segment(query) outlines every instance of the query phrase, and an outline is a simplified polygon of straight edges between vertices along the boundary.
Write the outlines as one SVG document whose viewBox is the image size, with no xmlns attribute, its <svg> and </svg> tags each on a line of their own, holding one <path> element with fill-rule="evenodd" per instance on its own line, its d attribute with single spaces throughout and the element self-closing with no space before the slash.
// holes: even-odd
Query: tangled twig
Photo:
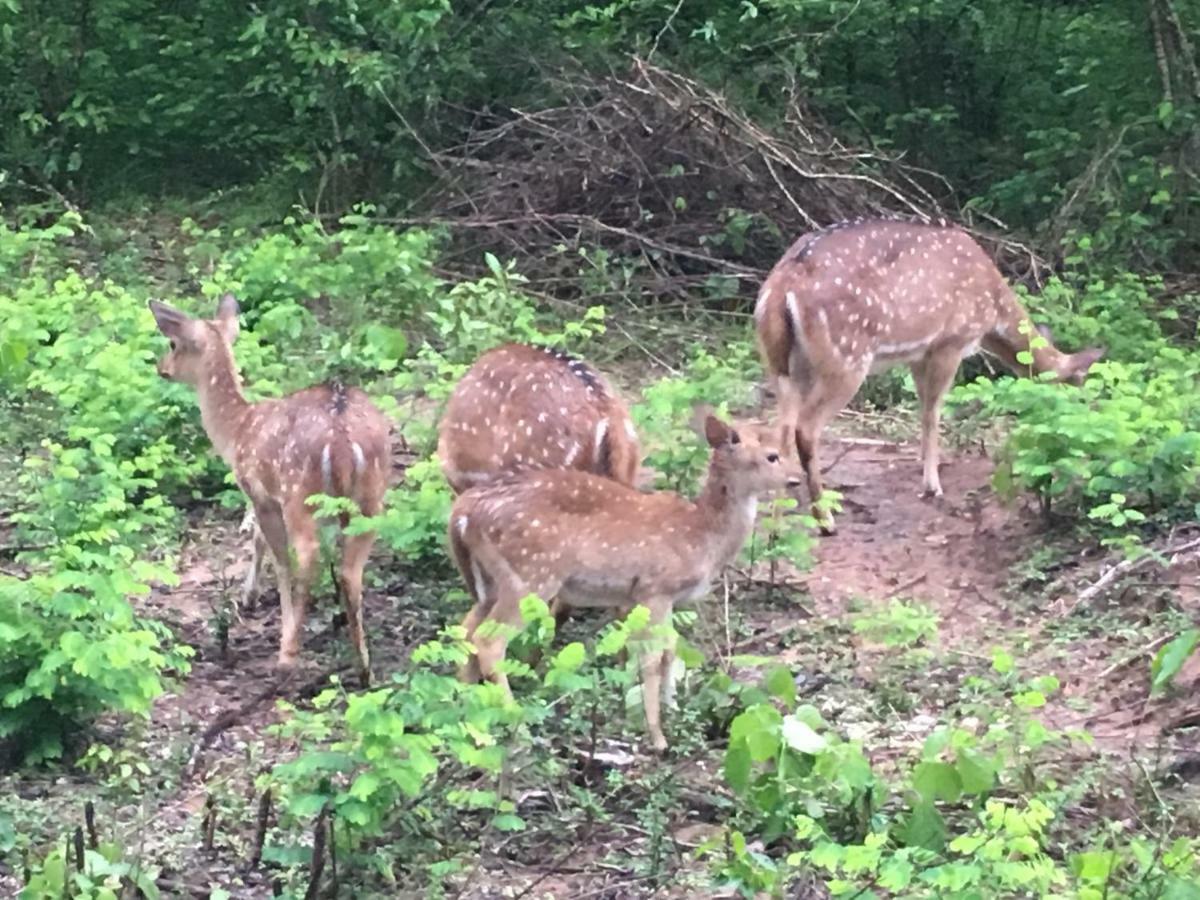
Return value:
<svg viewBox="0 0 1200 900">
<path fill-rule="evenodd" d="M 444 187 L 420 213 L 398 220 L 401 224 L 448 224 L 456 239 L 451 251 L 467 268 L 481 264 L 484 250 L 515 259 L 535 290 L 560 295 L 565 291 L 591 296 L 613 293 L 644 303 L 708 300 L 717 305 L 739 304 L 799 234 L 839 221 L 868 217 L 938 220 L 957 215 L 943 206 L 954 193 L 941 177 L 873 149 L 847 146 L 807 107 L 798 91 L 790 89 L 785 114 L 776 128 L 758 123 L 719 91 L 644 59 L 634 58 L 628 70 L 605 77 L 573 71 L 550 74 L 558 104 L 547 108 L 488 111 L 461 144 L 438 150 L 422 144 Z M 1043 264 L 1029 248 L 967 225 L 1012 274 L 1037 281 Z"/>
</svg>

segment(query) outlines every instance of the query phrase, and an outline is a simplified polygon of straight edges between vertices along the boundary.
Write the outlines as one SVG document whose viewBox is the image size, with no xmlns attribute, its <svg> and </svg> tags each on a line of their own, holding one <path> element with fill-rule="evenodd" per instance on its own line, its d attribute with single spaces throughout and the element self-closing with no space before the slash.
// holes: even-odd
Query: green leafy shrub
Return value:
<svg viewBox="0 0 1200 900">
<path fill-rule="evenodd" d="M 915 758 L 885 769 L 872 766 L 857 743 L 841 740 L 812 705 L 796 705 L 790 674 L 770 671 L 763 683 L 770 696 L 746 707 L 730 724 L 724 772 L 741 805 L 737 824 L 701 848 L 722 884 L 738 888 L 743 896 L 787 896 L 804 880 L 818 879 L 833 896 L 892 896 L 910 898 L 992 898 L 1030 896 L 1100 900 L 1105 896 L 1143 900 L 1168 895 L 1189 896 L 1200 887 L 1200 842 L 1184 836 L 1173 841 L 1168 852 L 1156 854 L 1153 840 L 1114 832 L 1063 850 L 1056 828 L 1069 794 L 1050 777 L 1046 749 L 1063 746 L 1068 736 L 1050 730 L 1034 715 L 1058 684 L 1051 676 L 1019 680 L 1009 654 L 996 652 L 993 678 L 976 677 L 977 686 L 1011 693 L 1011 701 L 982 723 L 939 726 L 923 742 Z"/>
<path fill-rule="evenodd" d="M 953 403 L 979 402 L 983 416 L 1014 416 L 1013 426 L 1000 453 L 995 485 L 1003 494 L 1025 489 L 1034 493 L 1047 513 L 1052 505 L 1061 514 L 1095 513 L 1095 518 L 1119 529 L 1138 520 L 1128 510 L 1163 516 L 1189 514 L 1196 499 L 1196 474 L 1200 456 L 1200 407 L 1195 386 L 1200 363 L 1191 353 L 1163 346 L 1153 360 L 1137 363 L 1106 362 L 1096 365 L 1082 389 L 1025 379 L 980 380 L 953 392 Z"/>
<path fill-rule="evenodd" d="M 461 628 L 454 627 L 414 651 L 410 668 L 393 676 L 392 684 L 363 694 L 347 694 L 337 685 L 319 695 L 311 712 L 284 706 L 288 719 L 276 732 L 301 743 L 297 757 L 276 767 L 264 780 L 276 790 L 284 810 L 275 842 L 264 850 L 264 858 L 289 869 L 295 885 L 306 879 L 313 850 L 308 839 L 315 819 L 324 814 L 333 818 L 339 859 L 352 861 L 381 884 L 411 886 L 419 880 L 435 895 L 445 880 L 478 854 L 479 842 L 488 833 L 522 831 L 527 825 L 502 787 L 502 776 L 523 745 L 542 742 L 564 730 L 579 739 L 595 721 L 579 717 L 578 709 L 594 715 L 599 703 L 639 704 L 631 663 L 620 669 L 591 664 L 586 646 L 575 641 L 546 656 L 543 675 L 509 655 L 504 667 L 517 685 L 518 702 L 510 702 L 495 684 L 466 684 L 444 670 L 461 665 L 468 653 Z M 619 653 L 647 623 L 648 611 L 642 606 L 625 621 L 610 623 L 597 638 L 592 659 L 607 660 Z M 542 600 L 529 596 L 520 604 L 526 625 L 519 637 L 545 643 L 553 636 L 554 622 Z M 384 855 L 376 853 L 374 842 L 385 835 L 404 852 Z M 536 765 L 555 770 L 559 764 L 542 760 Z"/>
<path fill-rule="evenodd" d="M 146 593 L 148 578 L 171 579 L 172 575 L 164 568 L 135 563 L 130 571 L 97 572 L 60 569 L 51 575 L 37 575 L 25 580 L 0 576 L 0 749 L 7 760 L 35 761 L 59 756 L 78 724 L 111 709 L 145 716 L 163 688 L 163 672 L 169 667 L 186 671 L 186 653 L 172 649 L 171 633 L 164 625 L 136 617 L 126 596 Z"/>
<path fill-rule="evenodd" d="M 151 323 L 146 319 L 142 300 L 113 285 L 90 283 L 75 271 L 58 277 L 64 242 L 81 233 L 78 218 L 70 217 L 47 228 L 0 233 L 0 315 L 7 324 L 0 338 L 7 364 L 0 370 L 0 399 L 15 412 L 5 442 L 22 447 L 25 462 L 0 492 L 13 500 L 9 516 L 28 577 L 0 580 L 0 740 L 9 759 L 42 759 L 62 753 L 66 736 L 95 715 L 111 709 L 144 715 L 161 690 L 166 669 L 186 670 L 185 658 L 163 625 L 138 619 L 127 597 L 146 593 L 151 580 L 170 581 L 170 569 L 145 562 L 144 553 L 174 531 L 179 521 L 168 495 L 190 493 L 192 483 L 211 470 L 199 451 L 199 434 L 154 372 Z"/>
<path fill-rule="evenodd" d="M 701 348 L 685 366 L 682 375 L 662 378 L 644 388 L 641 401 L 631 407 L 631 415 L 638 429 L 645 451 L 645 463 L 657 472 L 655 487 L 694 494 L 706 469 L 709 452 L 702 439 L 697 437 L 692 419 L 695 407 L 702 404 L 713 407 L 717 415 L 726 416 L 730 407 L 743 407 L 747 405 L 753 383 L 754 349 L 750 342 L 733 342 L 719 356 Z"/>
</svg>

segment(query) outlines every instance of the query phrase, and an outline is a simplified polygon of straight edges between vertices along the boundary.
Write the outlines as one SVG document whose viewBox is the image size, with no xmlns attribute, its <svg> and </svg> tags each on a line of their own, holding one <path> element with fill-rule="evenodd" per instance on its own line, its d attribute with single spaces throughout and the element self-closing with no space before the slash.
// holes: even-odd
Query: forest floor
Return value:
<svg viewBox="0 0 1200 900">
<path fill-rule="evenodd" d="M 946 497 L 938 502 L 919 498 L 920 469 L 914 444 L 858 434 L 829 441 L 829 483 L 844 495 L 838 534 L 818 541 L 811 569 L 779 571 L 772 586 L 765 565 L 731 575 L 728 599 L 720 586 L 700 611 L 694 642 L 738 678 L 740 654 L 770 655 L 793 669 L 801 693 L 841 732 L 863 741 L 877 765 L 917 746 L 962 698 L 968 676 L 988 674 L 996 646 L 1008 649 L 1028 675 L 1055 674 L 1062 680 L 1044 715 L 1057 729 L 1087 728 L 1097 739 L 1071 762 L 1113 788 L 1108 803 L 1120 807 L 1118 779 L 1138 777 L 1128 762 L 1135 750 L 1184 776 L 1173 791 L 1199 799 L 1200 739 L 1200 657 L 1194 657 L 1168 699 L 1148 701 L 1148 664 L 1154 648 L 1169 630 L 1155 613 L 1166 607 L 1194 611 L 1200 603 L 1200 573 L 1194 560 L 1146 575 L 1082 609 L 1069 611 L 1079 588 L 1098 577 L 1100 554 L 1059 536 L 1034 510 L 1002 504 L 989 486 L 993 463 L 976 449 L 945 452 L 942 474 Z M 236 517 L 207 511 L 193 522 L 181 554 L 179 586 L 159 588 L 143 610 L 165 620 L 197 651 L 190 676 L 156 705 L 152 720 L 135 733 L 108 735 L 113 746 L 133 743 L 150 762 L 149 771 L 101 781 L 89 774 L 0 782 L 46 814 L 55 809 L 64 833 L 82 822 L 83 800 L 94 799 L 100 829 L 118 831 L 162 870 L 163 895 L 207 897 L 215 884 L 237 897 L 271 897 L 271 869 L 245 865 L 254 843 L 259 795 L 255 777 L 296 749 L 268 729 L 282 717 L 271 700 L 279 610 L 272 594 L 231 624 L 223 652 L 214 629 L 217 613 L 237 591 L 249 560 Z M 665 848 L 624 808 L 585 826 L 556 824 L 554 787 L 516 785 L 530 829 L 518 838 L 498 839 L 449 893 L 462 898 L 708 896 L 692 851 L 715 832 L 723 815 L 719 741 L 702 753 L 656 761 L 641 753 L 639 722 L 607 722 L 610 764 L 630 777 L 668 770 L 681 804 L 669 812 Z M 405 663 L 410 650 L 463 613 L 442 600 L 452 581 L 412 582 L 401 565 L 377 552 L 366 606 L 376 672 L 381 681 Z M 328 598 L 317 603 L 309 624 L 305 666 L 279 690 L 299 704 L 323 687 L 334 670 L 349 676 L 347 649 Z M 870 642 L 853 624 L 901 599 L 922 605 L 936 615 L 937 633 L 918 657 Z M 582 635 L 601 620 L 581 615 L 566 627 Z M 1120 819 L 1121 809 L 1095 810 Z"/>
</svg>

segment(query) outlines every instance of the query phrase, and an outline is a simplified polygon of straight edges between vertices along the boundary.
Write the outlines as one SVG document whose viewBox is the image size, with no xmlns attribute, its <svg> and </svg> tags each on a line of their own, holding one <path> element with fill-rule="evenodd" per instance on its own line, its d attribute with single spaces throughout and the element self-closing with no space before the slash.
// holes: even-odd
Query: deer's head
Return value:
<svg viewBox="0 0 1200 900">
<path fill-rule="evenodd" d="M 232 294 L 225 294 L 218 303 L 216 316 L 211 319 L 194 318 L 168 305 L 150 300 L 149 306 L 159 329 L 170 341 L 170 351 L 158 361 L 157 371 L 163 378 L 196 386 L 209 377 L 218 365 L 227 365 L 230 359 L 231 347 L 238 334 L 238 304 Z"/>
<path fill-rule="evenodd" d="M 1049 368 L 1055 372 L 1059 381 L 1078 386 L 1082 385 L 1091 367 L 1105 355 L 1105 349 L 1098 347 L 1085 349 L 1075 353 L 1063 353 L 1054 349 L 1054 337 L 1050 328 L 1042 323 L 1035 326 L 1038 333 L 1049 345 L 1049 349 L 1054 350 L 1049 359 Z"/>
<path fill-rule="evenodd" d="M 703 434 L 713 453 L 712 462 L 738 493 L 757 494 L 796 488 L 800 485 L 802 473 L 794 454 L 787 454 L 780 443 L 778 430 L 747 424 L 730 426 L 713 415 L 706 414 L 703 421 Z"/>
</svg>

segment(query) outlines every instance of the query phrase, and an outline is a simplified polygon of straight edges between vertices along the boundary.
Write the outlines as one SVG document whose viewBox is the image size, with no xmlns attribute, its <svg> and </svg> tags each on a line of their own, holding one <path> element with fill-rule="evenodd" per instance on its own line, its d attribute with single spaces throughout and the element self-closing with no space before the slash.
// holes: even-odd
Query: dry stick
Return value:
<svg viewBox="0 0 1200 900">
<path fill-rule="evenodd" d="M 208 749 L 220 734 L 227 730 L 268 699 L 276 694 L 290 673 L 285 673 L 282 678 L 272 679 L 263 690 L 235 708 L 224 711 L 202 732 L 183 770 L 183 781 L 190 781 L 198 772 L 203 753 Z"/>
<path fill-rule="evenodd" d="M 255 829 L 253 837 L 251 853 L 248 862 L 248 869 L 256 868 L 260 863 L 270 817 L 272 797 L 271 788 L 267 787 L 263 790 L 258 803 Z"/>
<path fill-rule="evenodd" d="M 1103 681 L 1121 669 L 1137 661 L 1141 658 L 1154 652 L 1177 635 L 1169 633 L 1154 640 L 1118 661 L 1099 673 L 1098 680 Z"/>
<path fill-rule="evenodd" d="M 723 607 L 724 626 L 726 646 L 726 665 L 733 654 L 733 649 L 731 637 L 730 612 L 730 587 L 728 574 L 724 572 L 722 577 L 724 590 Z"/>
<path fill-rule="evenodd" d="M 69 865 L 72 854 L 72 848 L 71 837 L 68 833 L 65 837 L 64 866 Z M 63 900 L 69 900 L 71 893 L 71 887 L 74 881 L 69 877 L 64 877 L 63 882 L 63 889 L 62 896 Z M 78 866 L 82 871 L 82 865 Z"/>
<path fill-rule="evenodd" d="M 1148 553 L 1135 559 L 1128 559 L 1112 567 L 1093 584 L 1079 593 L 1078 598 L 1061 614 L 1068 617 L 1080 606 L 1092 600 L 1119 578 L 1144 568 L 1154 562 L 1200 547 L 1200 539 L 1183 543 L 1154 554 Z M 1168 564 L 1174 563 L 1170 559 Z"/>
<path fill-rule="evenodd" d="M 72 839 L 73 843 L 75 862 L 77 871 L 83 873 L 85 868 L 84 841 L 82 828 L 77 826 L 74 830 Z"/>
<path fill-rule="evenodd" d="M 95 822 L 95 812 L 93 802 L 89 800 L 85 802 L 84 809 L 85 824 L 88 836 L 88 846 L 94 850 L 98 849 L 98 837 Z"/>
<path fill-rule="evenodd" d="M 1173 103 L 1172 79 L 1166 53 L 1158 4 L 1158 0 L 1148 0 L 1155 55 L 1161 80 L 1164 100 L 1169 103 Z"/>
<path fill-rule="evenodd" d="M 184 782 L 190 781 L 198 773 L 203 754 L 222 733 L 234 725 L 264 702 L 277 694 L 293 677 L 292 669 L 281 672 L 260 692 L 238 706 L 220 714 L 200 735 L 183 771 Z M 334 670 L 324 670 L 316 683 L 321 683 L 327 680 Z M 302 688 L 301 693 L 314 683 L 310 682 Z"/>
<path fill-rule="evenodd" d="M 335 825 L 336 819 L 331 810 L 328 823 L 329 831 L 329 851 L 331 867 L 331 883 L 329 893 L 330 896 L 336 898 L 339 892 L 338 871 L 338 862 L 337 858 Z"/>
<path fill-rule="evenodd" d="M 205 815 L 202 826 L 202 842 L 201 847 L 202 851 L 212 852 L 214 846 L 215 838 L 216 813 L 214 796 L 210 793 L 206 796 L 205 807 Z"/>
<path fill-rule="evenodd" d="M 327 803 L 322 809 L 315 826 L 313 836 L 312 856 L 310 866 L 310 880 L 309 885 L 304 896 L 304 900 L 316 900 L 319 893 L 320 880 L 324 870 L 327 829 L 327 818 L 329 811 L 329 807 Z"/>
<path fill-rule="evenodd" d="M 673 24 L 682 7 L 684 0 L 678 0 L 676 5 L 657 34 L 654 40 L 651 48 L 647 56 L 647 60 L 652 59 L 658 48 L 661 39 Z"/>
<path fill-rule="evenodd" d="M 1200 67 L 1197 63 L 1196 56 L 1192 43 L 1171 0 L 1162 0 L 1166 15 L 1174 27 L 1175 37 L 1179 45 L 1184 66 L 1192 77 L 1192 87 L 1193 93 L 1197 100 L 1200 100 Z"/>
<path fill-rule="evenodd" d="M 898 586 L 884 595 L 883 600 L 889 600 L 905 592 L 916 585 L 926 580 L 928 572 L 921 572 L 921 573 Z"/>
</svg>

